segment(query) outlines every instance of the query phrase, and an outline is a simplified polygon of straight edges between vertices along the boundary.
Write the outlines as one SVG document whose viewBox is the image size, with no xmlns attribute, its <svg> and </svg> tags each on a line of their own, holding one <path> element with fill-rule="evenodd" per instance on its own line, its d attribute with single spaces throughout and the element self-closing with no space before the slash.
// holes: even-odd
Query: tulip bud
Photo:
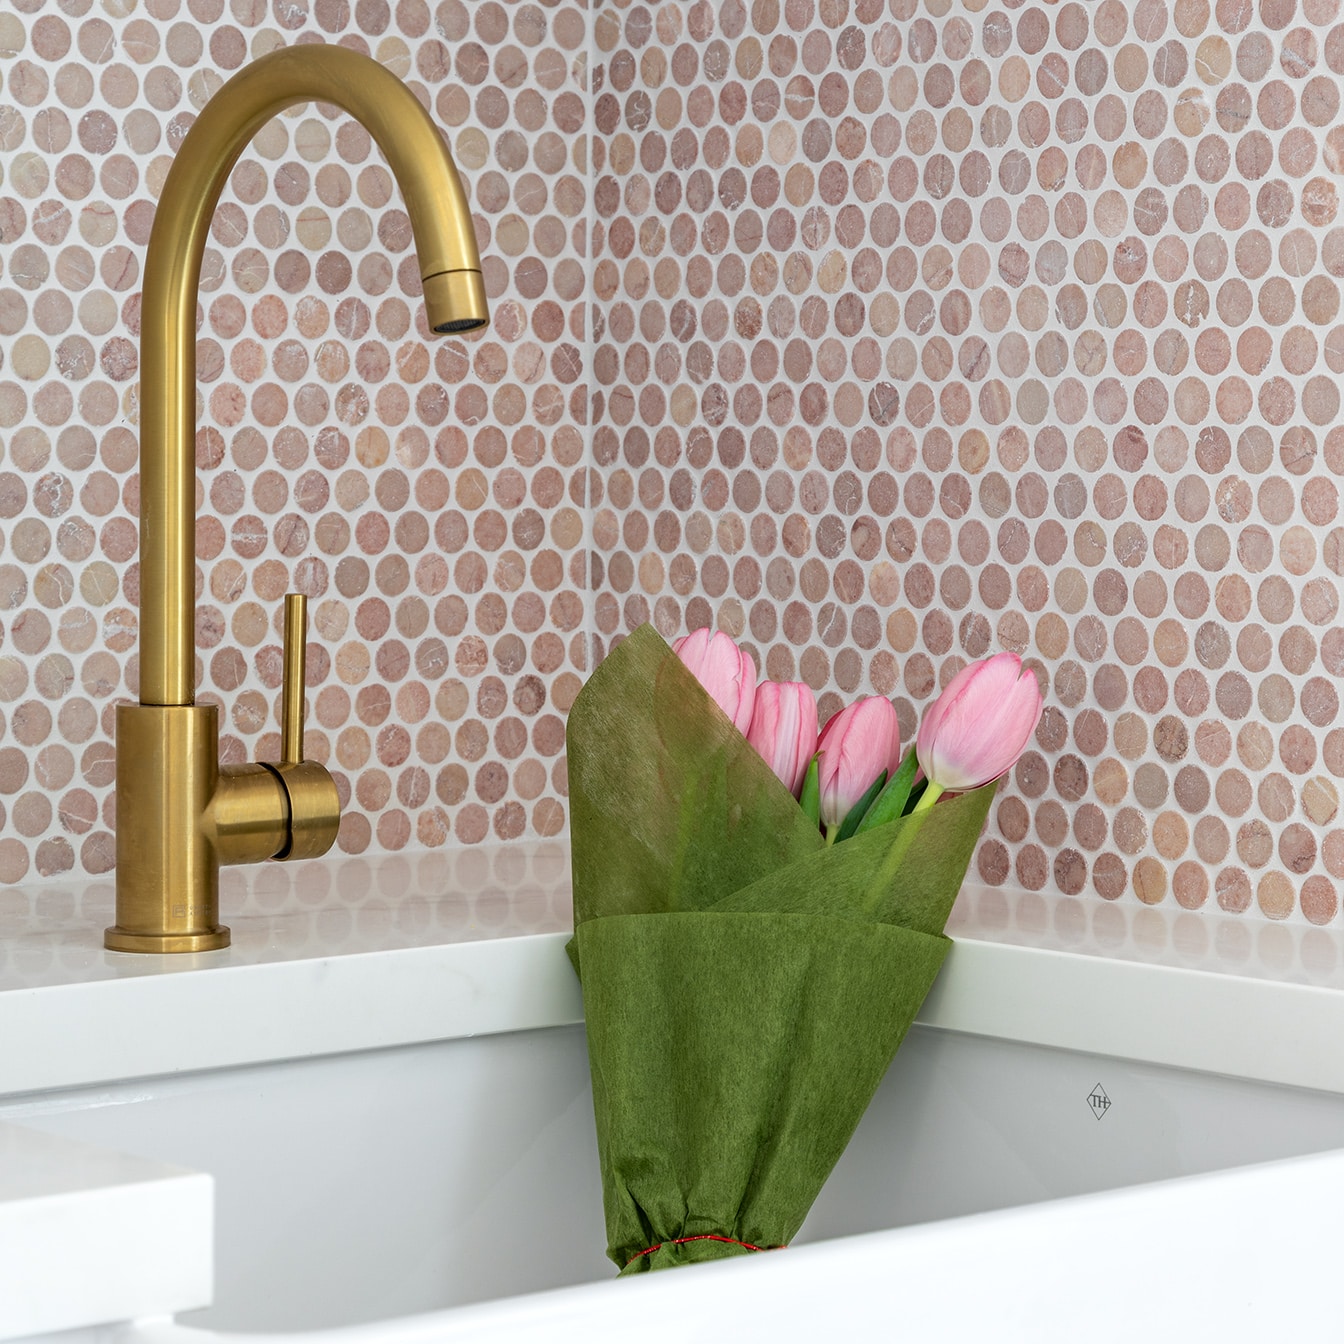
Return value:
<svg viewBox="0 0 1344 1344">
<path fill-rule="evenodd" d="M 820 817 L 828 833 L 841 824 L 850 810 L 859 801 L 882 772 L 893 773 L 900 761 L 899 727 L 895 710 L 890 700 L 872 695 L 845 707 L 828 721 L 816 745 L 819 755 Z"/>
<path fill-rule="evenodd" d="M 741 732 L 745 733 L 750 724 L 756 695 L 756 668 L 750 656 L 739 648 L 726 633 L 701 628 L 673 642 L 672 649 L 713 699 Z"/>
<path fill-rule="evenodd" d="M 806 684 L 797 682 L 779 683 L 766 681 L 756 688 L 755 704 L 747 736 L 749 742 L 791 792 L 797 797 L 816 745 L 818 713 L 814 693 Z"/>
<path fill-rule="evenodd" d="M 935 798 L 944 791 L 965 791 L 982 786 L 1011 769 L 1031 739 L 1043 710 L 1043 699 L 1034 674 L 1024 669 L 1021 658 L 1013 652 L 1003 652 L 969 665 L 958 672 L 925 715 L 917 736 L 916 753 L 921 768 L 929 780 L 929 791 Z"/>
</svg>

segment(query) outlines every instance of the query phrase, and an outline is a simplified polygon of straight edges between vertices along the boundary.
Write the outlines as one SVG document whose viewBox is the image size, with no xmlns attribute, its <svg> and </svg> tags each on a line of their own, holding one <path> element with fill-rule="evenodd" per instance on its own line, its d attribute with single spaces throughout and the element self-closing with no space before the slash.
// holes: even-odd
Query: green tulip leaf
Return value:
<svg viewBox="0 0 1344 1344">
<path fill-rule="evenodd" d="M 842 822 L 836 837 L 836 842 L 844 841 L 855 833 L 864 817 L 884 788 L 887 780 L 887 772 L 884 770 L 849 811 Z"/>
<path fill-rule="evenodd" d="M 817 754 L 810 762 L 805 775 L 799 802 L 804 815 L 816 826 L 820 826 L 819 759 Z"/>
<path fill-rule="evenodd" d="M 856 832 L 862 832 L 902 816 L 919 768 L 913 743 L 897 770 L 858 822 Z"/>
</svg>

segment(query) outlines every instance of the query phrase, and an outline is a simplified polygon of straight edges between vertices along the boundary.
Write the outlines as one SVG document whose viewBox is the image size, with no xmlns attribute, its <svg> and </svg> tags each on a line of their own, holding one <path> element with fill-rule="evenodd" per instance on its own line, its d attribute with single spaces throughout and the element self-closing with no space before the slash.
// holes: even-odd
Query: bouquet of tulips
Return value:
<svg viewBox="0 0 1344 1344">
<path fill-rule="evenodd" d="M 817 702 L 805 684 L 757 682 L 753 662 L 727 635 L 700 630 L 670 647 L 646 625 L 612 651 L 580 691 L 567 722 L 576 936 L 568 947 L 582 983 L 610 1256 L 624 1274 L 782 1247 L 793 1237 L 861 1118 L 951 945 L 942 933 L 1000 778 L 1029 742 L 1042 711 L 1041 691 L 1015 654 L 1003 653 L 961 669 L 925 715 L 914 744 L 902 755 L 895 709 L 884 697 L 866 697 L 840 711 L 818 732 Z"/>
</svg>

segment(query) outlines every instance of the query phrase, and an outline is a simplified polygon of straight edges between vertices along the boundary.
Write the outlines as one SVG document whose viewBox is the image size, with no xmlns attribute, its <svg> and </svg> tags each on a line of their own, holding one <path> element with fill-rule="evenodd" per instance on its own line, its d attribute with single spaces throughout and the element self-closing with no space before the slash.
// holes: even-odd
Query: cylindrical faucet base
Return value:
<svg viewBox="0 0 1344 1344">
<path fill-rule="evenodd" d="M 184 952 L 214 950 L 229 945 L 229 930 L 218 923 L 218 858 L 201 825 L 215 793 L 218 779 L 218 719 L 216 706 L 154 706 L 122 704 L 117 706 L 116 727 L 117 776 L 117 887 L 116 924 L 105 932 L 104 947 L 127 952 Z"/>
</svg>

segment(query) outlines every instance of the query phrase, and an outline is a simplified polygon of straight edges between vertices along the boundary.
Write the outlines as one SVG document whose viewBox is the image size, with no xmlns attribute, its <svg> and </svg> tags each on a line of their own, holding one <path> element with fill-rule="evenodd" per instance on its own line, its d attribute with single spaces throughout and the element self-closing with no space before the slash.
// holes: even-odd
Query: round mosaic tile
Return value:
<svg viewBox="0 0 1344 1344">
<path fill-rule="evenodd" d="M 423 318 L 408 220 L 391 176 L 365 131 L 330 105 L 302 106 L 264 126 L 236 168 L 215 216 L 202 270 L 199 339 L 199 697 L 222 704 L 223 759 L 277 758 L 280 597 L 290 588 L 310 596 L 308 753 L 332 767 L 345 811 L 338 847 L 348 854 L 557 834 L 564 826 L 563 718 L 587 667 L 584 532 L 587 397 L 583 361 L 588 181 L 585 146 L 587 17 L 578 5 L 346 0 L 13 0 L 0 14 L 0 443 L 0 883 L 67 872 L 106 873 L 113 861 L 112 703 L 137 691 L 137 415 L 141 269 L 156 198 L 172 156 L 199 108 L 240 65 L 286 42 L 337 42 L 371 55 L 404 79 L 443 127 L 470 192 L 494 318 L 478 339 L 431 340 Z"/>
<path fill-rule="evenodd" d="M 964 662 L 1005 646 L 1024 654 L 1049 692 L 1037 740 L 1004 787 L 975 865 L 985 883 L 1327 923 L 1336 917 L 1344 847 L 1337 809 L 1344 737 L 1335 724 L 1344 654 L 1338 478 L 1344 466 L 1339 394 L 1344 226 L 1338 218 L 1344 33 L 1337 0 L 996 3 L 991 0 L 698 0 L 694 3 L 604 3 L 594 20 L 593 445 L 601 476 L 594 502 L 594 614 L 601 642 L 649 618 L 666 634 L 712 624 L 744 640 L 767 676 L 809 681 L 827 713 L 869 688 L 895 697 L 907 741 L 923 708 Z"/>
</svg>

